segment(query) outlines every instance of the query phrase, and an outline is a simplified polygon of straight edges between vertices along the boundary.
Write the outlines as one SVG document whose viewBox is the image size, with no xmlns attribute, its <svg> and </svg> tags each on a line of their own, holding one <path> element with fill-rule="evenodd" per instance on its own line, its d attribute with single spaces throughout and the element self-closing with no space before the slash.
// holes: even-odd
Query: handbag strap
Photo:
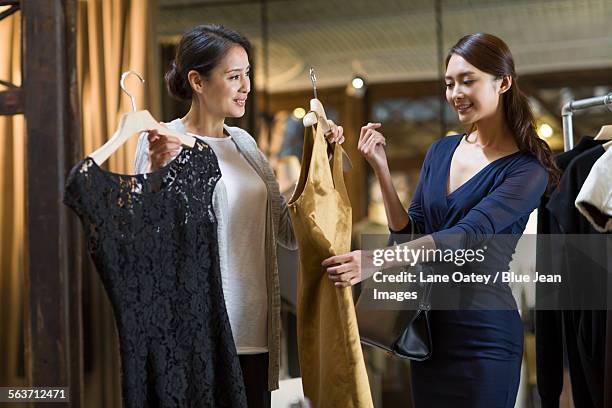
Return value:
<svg viewBox="0 0 612 408">
<path fill-rule="evenodd" d="M 422 310 L 429 311 L 431 308 L 431 303 L 430 299 L 433 283 L 429 282 L 421 283 L 422 291 L 421 296 L 419 304 L 419 309 Z M 425 266 L 418 264 L 420 271 L 431 270 L 431 266 Z M 427 275 L 427 272 L 423 273 Z"/>
</svg>

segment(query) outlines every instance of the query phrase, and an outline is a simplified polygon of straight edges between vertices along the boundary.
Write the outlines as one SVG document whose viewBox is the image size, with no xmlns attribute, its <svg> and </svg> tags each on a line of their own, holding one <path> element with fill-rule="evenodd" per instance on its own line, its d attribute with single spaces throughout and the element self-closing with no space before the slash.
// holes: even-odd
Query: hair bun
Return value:
<svg viewBox="0 0 612 408">
<path fill-rule="evenodd" d="M 186 78 L 183 77 L 177 68 L 176 61 L 172 61 L 169 69 L 165 75 L 165 79 L 168 91 L 171 95 L 173 97 L 180 100 L 190 100 L 192 97 L 192 91 Z"/>
</svg>

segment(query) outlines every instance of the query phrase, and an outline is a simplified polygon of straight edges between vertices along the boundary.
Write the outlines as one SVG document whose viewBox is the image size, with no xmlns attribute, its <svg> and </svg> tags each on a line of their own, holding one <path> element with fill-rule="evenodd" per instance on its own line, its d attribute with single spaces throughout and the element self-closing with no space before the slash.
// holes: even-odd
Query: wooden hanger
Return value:
<svg viewBox="0 0 612 408">
<path fill-rule="evenodd" d="M 135 98 L 125 89 L 125 78 L 131 74 L 136 75 L 142 83 L 144 80 L 139 74 L 133 71 L 127 71 L 122 74 L 120 82 L 121 89 L 130 97 L 133 111 L 122 115 L 117 129 L 111 138 L 101 147 L 88 156 L 94 160 L 96 164 L 101 165 L 121 146 L 130 138 L 134 135 L 149 130 L 156 130 L 161 134 L 178 138 L 183 145 L 193 147 L 195 143 L 195 138 L 178 132 L 163 126 L 154 118 L 148 110 L 136 111 Z"/>
<path fill-rule="evenodd" d="M 308 112 L 304 117 L 303 122 L 304 127 L 307 127 L 317 125 L 318 122 L 318 118 L 322 118 L 323 120 L 321 124 L 325 135 L 329 134 L 331 132 L 331 128 L 329 126 L 324 108 L 321 102 L 318 99 L 314 98 L 310 100 L 310 108 Z"/>
<path fill-rule="evenodd" d="M 604 127 L 603 125 L 599 132 L 595 137 L 594 139 L 597 140 L 612 140 L 612 125 L 605 125 Z"/>
<path fill-rule="evenodd" d="M 317 99 L 316 78 L 313 67 L 310 67 L 310 76 L 313 87 L 314 94 L 314 98 L 310 100 L 310 109 L 303 119 L 303 123 L 304 127 L 309 127 L 317 125 L 319 122 L 319 118 L 321 118 L 320 127 L 321 125 L 323 131 L 326 136 L 331 133 L 331 129 L 327 121 L 327 117 L 322 103 Z M 343 159 L 343 171 L 346 172 L 352 169 L 352 164 L 349 157 L 342 147 L 341 148 Z"/>
</svg>

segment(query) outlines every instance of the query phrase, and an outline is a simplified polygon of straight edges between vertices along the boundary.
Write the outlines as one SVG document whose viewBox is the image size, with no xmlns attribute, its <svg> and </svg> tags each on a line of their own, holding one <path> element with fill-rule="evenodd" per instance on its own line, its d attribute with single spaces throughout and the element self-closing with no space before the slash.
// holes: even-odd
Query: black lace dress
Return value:
<svg viewBox="0 0 612 408">
<path fill-rule="evenodd" d="M 216 220 L 212 205 L 213 189 L 221 176 L 216 157 L 207 144 L 198 140 L 193 148 L 185 148 L 171 163 L 154 173 L 130 176 L 112 173 L 101 169 L 89 156 L 73 168 L 66 183 L 64 202 L 78 214 L 85 231 L 87 246 L 113 307 L 120 339 L 124 405 L 129 408 L 158 407 L 246 407 L 245 389 L 223 297 L 219 263 Z"/>
</svg>

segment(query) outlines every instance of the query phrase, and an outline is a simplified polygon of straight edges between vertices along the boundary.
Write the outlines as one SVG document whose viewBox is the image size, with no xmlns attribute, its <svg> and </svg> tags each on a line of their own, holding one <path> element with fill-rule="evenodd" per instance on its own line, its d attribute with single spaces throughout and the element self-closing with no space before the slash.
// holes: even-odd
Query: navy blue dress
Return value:
<svg viewBox="0 0 612 408">
<path fill-rule="evenodd" d="M 514 306 L 503 310 L 432 310 L 430 314 L 433 346 L 432 358 L 422 362 L 411 362 L 414 399 L 417 407 L 466 407 L 473 408 L 514 407 L 519 384 L 523 347 L 523 326 L 509 287 L 498 292 Z M 490 234 L 516 234 L 517 240 L 524 230 L 530 214 L 538 205 L 548 183 L 548 173 L 535 157 L 520 151 L 493 161 L 454 191 L 447 195 L 447 188 L 451 159 L 464 135 L 452 135 L 435 142 L 428 150 L 409 212 L 421 233 L 431 234 L 438 248 L 446 246 L 448 237 L 459 237 L 463 247 L 475 247 Z M 503 261 L 509 262 L 512 255 L 511 251 Z"/>
</svg>

